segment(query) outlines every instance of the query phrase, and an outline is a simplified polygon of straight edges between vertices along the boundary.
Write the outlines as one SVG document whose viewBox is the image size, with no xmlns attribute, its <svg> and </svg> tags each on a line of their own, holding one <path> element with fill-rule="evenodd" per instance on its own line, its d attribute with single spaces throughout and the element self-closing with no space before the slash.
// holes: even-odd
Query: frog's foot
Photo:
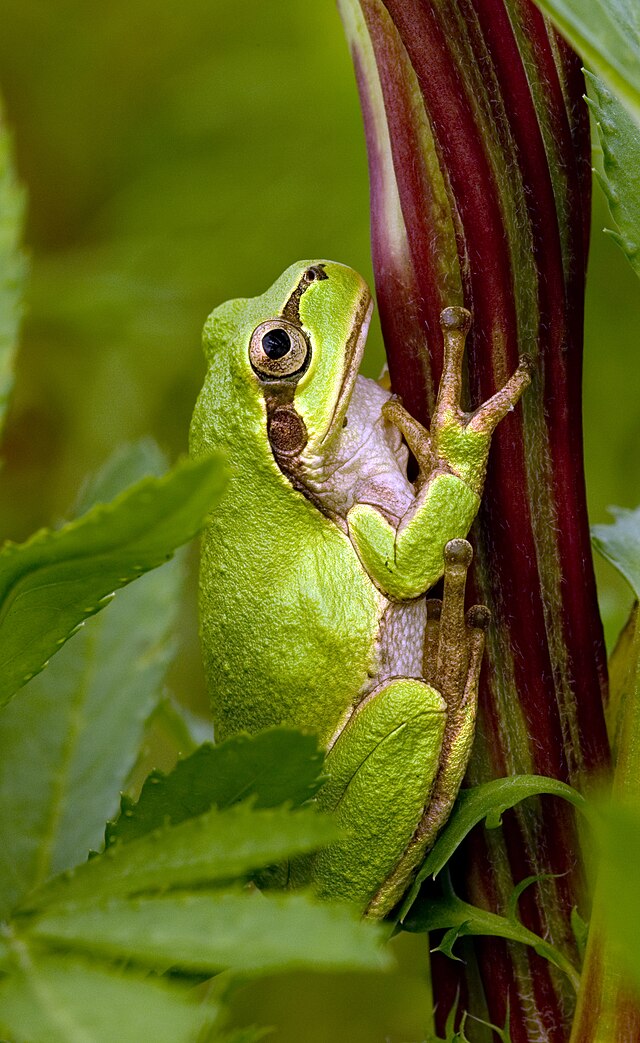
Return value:
<svg viewBox="0 0 640 1043">
<path fill-rule="evenodd" d="M 433 842 L 437 833 L 448 817 L 463 777 L 471 750 L 474 734 L 479 680 L 484 644 L 484 635 L 492 616 L 484 605 L 473 605 L 465 614 L 464 603 L 467 572 L 472 559 L 472 548 L 466 540 L 456 539 L 448 542 L 444 550 L 444 591 L 437 622 L 425 641 L 425 656 L 435 653 L 435 671 L 432 663 L 425 662 L 424 674 L 444 698 L 447 708 L 447 721 L 443 743 L 440 766 L 429 806 L 420 823 L 415 838 L 425 851 Z"/>
<path fill-rule="evenodd" d="M 491 619 L 489 609 L 482 605 L 474 605 L 465 613 L 464 604 L 467 573 L 473 557 L 471 545 L 464 539 L 452 539 L 444 547 L 444 588 L 437 621 L 434 626 L 433 611 L 428 611 L 428 619 L 431 614 L 431 634 L 427 633 L 423 674 L 441 694 L 447 706 L 447 724 L 443 746 L 440 775 L 448 758 L 448 748 L 457 747 L 457 754 L 461 752 L 458 742 L 462 729 L 470 746 L 473 736 L 479 676 L 484 644 L 484 633 Z M 469 754 L 463 761 L 459 756 L 460 784 Z M 426 655 L 435 652 L 435 671 L 432 663 L 426 662 Z M 452 802 L 455 796 L 454 792 L 450 797 Z"/>
<path fill-rule="evenodd" d="M 440 760 L 430 797 L 411 840 L 393 872 L 389 875 L 367 908 L 368 916 L 383 916 L 400 900 L 425 853 L 432 845 L 438 832 L 447 820 L 462 780 L 471 750 L 475 726 L 479 678 L 484 645 L 484 633 L 490 621 L 490 612 L 485 606 L 477 605 L 464 612 L 464 597 L 467 571 L 472 558 L 472 548 L 466 540 L 456 539 L 448 542 L 444 551 L 444 590 L 442 602 L 432 598 L 427 601 L 427 619 L 425 642 L 424 676 L 429 685 L 441 694 L 446 705 L 446 722 L 440 755 Z"/>
</svg>

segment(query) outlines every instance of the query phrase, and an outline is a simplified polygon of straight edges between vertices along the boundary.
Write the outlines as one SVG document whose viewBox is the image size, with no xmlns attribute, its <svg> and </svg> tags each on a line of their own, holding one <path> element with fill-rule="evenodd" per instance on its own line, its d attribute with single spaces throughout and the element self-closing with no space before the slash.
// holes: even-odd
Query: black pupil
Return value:
<svg viewBox="0 0 640 1043">
<path fill-rule="evenodd" d="M 291 347 L 291 341 L 289 335 L 285 329 L 281 328 L 275 328 L 266 332 L 262 338 L 262 346 L 266 356 L 272 360 L 278 360 L 288 353 Z"/>
</svg>

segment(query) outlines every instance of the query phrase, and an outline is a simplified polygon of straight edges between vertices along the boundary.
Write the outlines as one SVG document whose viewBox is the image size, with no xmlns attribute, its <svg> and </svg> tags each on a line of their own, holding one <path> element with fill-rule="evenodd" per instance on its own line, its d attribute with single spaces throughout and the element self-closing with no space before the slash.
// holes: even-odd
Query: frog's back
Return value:
<svg viewBox="0 0 640 1043">
<path fill-rule="evenodd" d="M 222 403 L 233 400 L 234 387 L 223 371 L 211 369 L 198 401 L 191 428 L 191 451 L 195 456 L 221 448 L 229 458 L 231 481 L 202 536 L 200 587 L 200 628 L 207 680 L 217 739 L 241 730 L 252 731 L 284 722 L 316 731 L 327 740 L 376 673 L 376 636 L 386 601 L 369 581 L 346 534 L 290 483 L 277 465 L 265 433 L 264 405 L 258 402 L 253 413 L 246 410 L 240 418 L 228 415 Z"/>
<path fill-rule="evenodd" d="M 368 581 L 347 536 L 299 492 L 284 485 L 285 479 L 261 483 L 253 476 L 235 475 L 232 486 L 202 538 L 200 594 L 201 634 L 217 738 L 242 730 L 255 730 L 284 722 L 310 728 L 327 740 L 376 673 L 375 644 L 384 599 Z M 236 483 L 243 483 L 242 496 L 234 495 Z"/>
<path fill-rule="evenodd" d="M 215 449 L 226 452 L 232 476 L 227 490 L 203 535 L 200 589 L 201 638 L 217 737 L 285 722 L 315 730 L 326 741 L 343 722 L 346 714 L 378 674 L 378 625 L 388 603 L 368 578 L 345 531 L 299 490 L 288 466 L 300 452 L 321 453 L 330 432 L 341 427 L 366 334 L 371 303 L 367 286 L 353 270 L 329 261 L 293 264 L 262 297 L 230 301 L 216 308 L 205 324 L 204 343 L 209 368 L 192 420 L 190 447 L 196 457 Z"/>
</svg>

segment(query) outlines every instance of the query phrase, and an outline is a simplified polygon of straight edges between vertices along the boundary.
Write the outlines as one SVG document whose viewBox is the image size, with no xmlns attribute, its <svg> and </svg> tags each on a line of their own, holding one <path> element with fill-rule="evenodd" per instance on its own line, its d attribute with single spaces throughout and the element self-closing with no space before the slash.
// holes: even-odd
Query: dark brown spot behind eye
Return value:
<svg viewBox="0 0 640 1043">
<path fill-rule="evenodd" d="M 268 436 L 275 452 L 287 455 L 293 455 L 299 453 L 305 446 L 307 439 L 307 432 L 303 420 L 291 405 L 276 408 L 271 416 L 268 429 Z"/>
</svg>

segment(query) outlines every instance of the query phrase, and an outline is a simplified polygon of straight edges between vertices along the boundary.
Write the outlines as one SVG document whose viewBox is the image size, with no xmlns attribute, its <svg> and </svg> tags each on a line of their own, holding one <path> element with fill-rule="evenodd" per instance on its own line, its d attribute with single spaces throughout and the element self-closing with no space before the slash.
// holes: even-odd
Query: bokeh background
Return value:
<svg viewBox="0 0 640 1043">
<path fill-rule="evenodd" d="M 3 453 L 0 532 L 15 540 L 66 515 L 84 478 L 119 444 L 152 433 L 171 459 L 186 450 L 190 415 L 204 372 L 199 333 L 208 311 L 225 299 L 262 292 L 293 259 L 329 257 L 357 267 L 371 282 L 366 157 L 353 73 L 333 0 L 294 0 L 167 0 L 161 5 L 145 0 L 3 0 L 0 39 L 0 83 L 14 135 L 19 172 L 30 196 L 27 234 L 31 273 L 16 387 Z M 640 297 L 637 281 L 613 242 L 600 231 L 609 219 L 596 190 L 589 287 L 585 363 L 585 453 L 592 522 L 606 521 L 608 503 L 634 507 L 640 500 L 640 360 Z M 401 973 L 385 980 L 364 977 L 271 979 L 243 989 L 236 996 L 238 1019 L 276 1025 L 277 1041 L 403 1041 L 423 1039 L 429 1005 L 426 946 L 421 938 L 397 942 Z M 204 712 L 193 577 L 185 595 L 180 652 L 171 676 L 171 687 L 185 704 Z M 601 605 L 610 644 L 631 600 L 609 567 L 598 565 Z M 377 376 L 384 358 L 379 329 L 374 325 L 364 369 Z"/>
</svg>

